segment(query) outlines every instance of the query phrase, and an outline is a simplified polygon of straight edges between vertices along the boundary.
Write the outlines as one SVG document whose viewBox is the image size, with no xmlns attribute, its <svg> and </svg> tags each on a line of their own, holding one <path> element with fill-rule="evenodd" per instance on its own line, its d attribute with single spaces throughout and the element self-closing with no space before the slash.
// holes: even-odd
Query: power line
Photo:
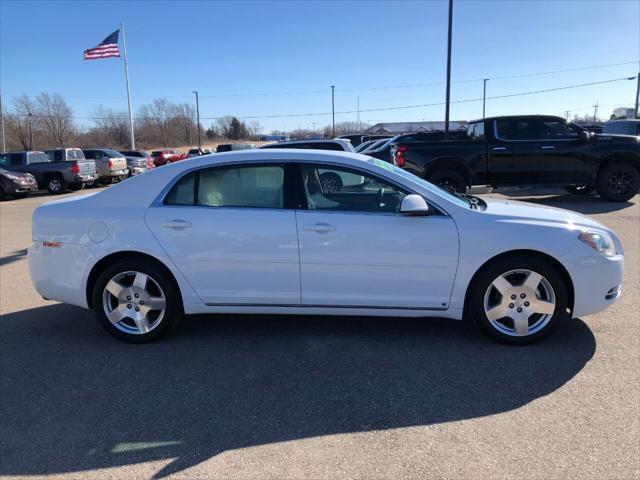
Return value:
<svg viewBox="0 0 640 480">
<path fill-rule="evenodd" d="M 502 99 L 564 90 L 623 81 L 635 80 L 637 76 L 632 76 L 585 83 L 545 89 L 513 93 L 486 97 L 488 99 Z M 292 114 L 259 115 L 253 116 L 235 116 L 239 119 L 260 119 L 324 116 L 333 114 L 330 112 L 312 112 Z M 360 113 L 399 110 L 430 107 L 444 105 L 445 101 L 432 103 L 364 109 L 359 109 Z M 64 118 L 91 120 L 100 120 L 111 119 L 108 117 L 93 116 L 89 117 L 66 116 Z M 482 98 L 470 98 L 472 99 L 453 100 L 450 102 L 456 104 L 482 101 Z M 189 119 L 193 120 L 193 117 L 182 116 L 178 115 L 174 116 L 166 116 L 164 120 L 168 121 L 172 119 Z M 216 120 L 225 118 L 230 116 L 204 117 L 200 116 L 201 120 Z M 335 114 L 352 114 L 357 112 L 357 110 L 348 110 L 344 111 L 336 111 Z M 33 117 L 41 117 L 48 118 L 57 116 L 50 115 L 32 114 Z M 137 120 L 150 120 L 155 119 L 155 117 L 136 117 Z"/>
<path fill-rule="evenodd" d="M 637 64 L 637 61 L 625 62 L 595 65 L 548 71 L 517 74 L 511 75 L 458 80 L 451 81 L 453 83 L 469 83 L 482 81 L 486 78 L 493 80 L 498 80 L 547 75 L 618 66 Z M 278 96 L 297 96 L 326 94 L 326 89 L 321 90 L 277 92 L 237 93 L 231 94 L 209 95 L 200 95 L 201 98 L 226 98 L 249 97 Z M 443 85 L 446 82 L 438 82 L 403 84 L 386 86 L 368 87 L 361 87 L 346 89 L 339 89 L 340 93 L 349 92 L 358 92 L 397 89 L 414 88 Z M 92 99 L 117 100 L 127 98 L 122 96 L 62 96 L 67 99 Z M 162 97 L 167 99 L 192 98 L 188 94 L 178 96 L 168 96 Z M 138 96 L 137 99 L 153 99 L 158 97 Z M 15 95 L 10 98 L 19 98 L 23 95 Z M 26 95 L 27 98 L 34 98 L 37 96 L 32 96 Z"/>
</svg>

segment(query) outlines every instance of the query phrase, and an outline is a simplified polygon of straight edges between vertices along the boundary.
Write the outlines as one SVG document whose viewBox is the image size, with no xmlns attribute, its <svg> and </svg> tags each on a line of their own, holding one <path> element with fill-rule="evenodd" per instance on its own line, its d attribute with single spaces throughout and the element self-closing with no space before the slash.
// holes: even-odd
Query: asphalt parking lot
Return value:
<svg viewBox="0 0 640 480">
<path fill-rule="evenodd" d="M 622 299 L 602 314 L 569 321 L 547 340 L 527 347 L 502 346 L 486 339 L 471 325 L 456 321 L 345 317 L 203 316 L 189 318 L 164 340 L 150 345 L 128 345 L 113 339 L 96 323 L 91 312 L 39 298 L 29 280 L 26 251 L 30 243 L 30 216 L 35 207 L 53 197 L 41 196 L 0 203 L 0 476 L 9 477 L 35 476 L 141 478 L 172 476 L 188 478 L 562 478 L 623 479 L 640 478 L 640 198 L 620 204 L 527 190 L 517 194 L 518 199 L 574 210 L 591 216 L 611 227 L 621 236 L 627 257 Z"/>
</svg>

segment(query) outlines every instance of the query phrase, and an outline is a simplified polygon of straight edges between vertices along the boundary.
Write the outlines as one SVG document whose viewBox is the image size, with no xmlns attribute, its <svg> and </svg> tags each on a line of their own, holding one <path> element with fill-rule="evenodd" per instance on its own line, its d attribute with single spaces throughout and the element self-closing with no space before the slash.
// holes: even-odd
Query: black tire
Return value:
<svg viewBox="0 0 640 480">
<path fill-rule="evenodd" d="M 343 186 L 342 180 L 339 175 L 333 172 L 325 172 L 320 175 L 320 180 L 322 187 L 323 193 L 340 191 Z"/>
<path fill-rule="evenodd" d="M 463 176 L 456 171 L 445 169 L 436 171 L 430 174 L 427 179 L 430 182 L 448 191 L 460 193 L 466 193 L 466 182 Z"/>
<path fill-rule="evenodd" d="M 550 334 L 562 321 L 568 317 L 568 286 L 561 272 L 548 261 L 533 255 L 514 255 L 496 259 L 487 265 L 474 277 L 465 311 L 465 316 L 474 320 L 485 334 L 500 342 L 515 345 L 527 344 L 540 340 Z M 493 295 L 499 295 L 496 290 L 490 287 L 496 278 L 504 274 L 516 270 L 527 270 L 540 274 L 551 288 L 555 299 L 555 307 L 551 316 L 545 319 L 543 315 L 533 314 L 529 317 L 527 329 L 532 332 L 519 337 L 515 335 L 515 322 L 508 316 L 493 322 L 501 327 L 500 329 L 491 322 L 485 312 L 485 301 Z M 507 312 L 514 315 L 519 307 L 529 306 L 526 299 L 517 295 L 513 303 L 508 303 Z M 515 273 L 509 278 L 516 278 L 515 286 L 519 285 L 517 281 L 519 273 Z M 511 298 L 505 297 L 501 299 L 511 302 Z M 511 334 L 506 331 L 510 329 L 514 330 Z M 537 321 L 541 322 L 537 328 Z M 541 294 L 545 291 L 540 289 Z"/>
<path fill-rule="evenodd" d="M 72 191 L 78 191 L 83 189 L 85 185 L 85 184 L 81 182 L 76 182 L 78 183 L 72 183 L 68 185 L 68 189 Z"/>
<path fill-rule="evenodd" d="M 94 285 L 92 293 L 92 302 L 93 308 L 99 322 L 110 334 L 119 339 L 132 343 L 145 343 L 158 339 L 176 325 L 183 316 L 183 311 L 179 289 L 175 281 L 166 270 L 153 262 L 133 259 L 118 261 L 106 268 L 98 277 Z M 160 287 L 165 299 L 165 307 L 164 314 L 155 327 L 146 333 L 130 333 L 119 328 L 110 321 L 105 310 L 103 299 L 103 293 L 107 284 L 110 280 L 125 272 L 139 272 L 148 276 Z M 132 319 L 124 317 L 122 321 L 126 323 L 121 327 L 127 327 L 127 323 L 135 325 Z"/>
<path fill-rule="evenodd" d="M 2 201 L 6 199 L 6 195 L 2 188 L 0 188 L 0 201 Z"/>
<path fill-rule="evenodd" d="M 109 176 L 110 177 L 105 177 L 100 179 L 100 185 L 105 186 L 111 185 L 114 181 L 113 177 Z"/>
<path fill-rule="evenodd" d="M 565 185 L 565 190 L 569 193 L 576 196 L 584 196 L 588 195 L 594 191 L 595 187 L 591 185 Z"/>
<path fill-rule="evenodd" d="M 596 181 L 596 189 L 601 198 L 615 202 L 624 202 L 629 200 L 637 194 L 640 188 L 640 172 L 632 165 L 625 163 L 615 163 L 601 168 Z"/>
<path fill-rule="evenodd" d="M 67 189 L 67 185 L 61 175 L 57 174 L 49 175 L 45 178 L 46 187 L 49 193 L 55 195 L 64 193 Z"/>
</svg>

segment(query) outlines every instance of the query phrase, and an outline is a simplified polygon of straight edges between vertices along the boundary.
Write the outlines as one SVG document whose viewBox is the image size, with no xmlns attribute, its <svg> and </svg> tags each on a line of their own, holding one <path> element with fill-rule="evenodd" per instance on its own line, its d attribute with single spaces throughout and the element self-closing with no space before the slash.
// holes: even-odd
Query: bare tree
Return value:
<svg viewBox="0 0 640 480">
<path fill-rule="evenodd" d="M 8 130 L 17 140 L 20 146 L 23 150 L 27 150 L 31 148 L 30 140 L 29 123 L 29 116 L 34 114 L 36 108 L 34 103 L 24 93 L 23 95 L 13 100 L 14 114 L 11 116 L 12 120 L 8 125 Z M 33 124 L 32 129 L 35 127 Z"/>
<path fill-rule="evenodd" d="M 194 137 L 197 133 L 196 120 L 195 122 L 196 114 L 194 107 L 189 103 L 180 103 L 172 106 L 173 121 L 180 131 L 182 141 L 186 144 L 191 144 Z"/>
<path fill-rule="evenodd" d="M 116 147 L 124 147 L 128 144 L 129 138 L 129 122 L 127 112 L 123 111 L 117 111 L 100 106 L 93 110 L 93 119 L 96 126 L 94 133 L 94 137 L 101 138 L 100 145 L 108 145 Z M 97 132 L 101 135 L 95 135 Z"/>
<path fill-rule="evenodd" d="M 154 99 L 151 104 L 141 107 L 139 114 L 143 121 L 147 121 L 155 127 L 161 143 L 166 147 L 169 143 L 169 123 L 172 117 L 172 104 L 165 98 Z"/>
<path fill-rule="evenodd" d="M 37 122 L 42 130 L 46 140 L 53 146 L 59 147 L 63 147 L 72 133 L 74 129 L 72 116 L 73 112 L 61 95 L 56 93 L 52 94 L 43 92 L 36 98 L 37 112 Z"/>
</svg>

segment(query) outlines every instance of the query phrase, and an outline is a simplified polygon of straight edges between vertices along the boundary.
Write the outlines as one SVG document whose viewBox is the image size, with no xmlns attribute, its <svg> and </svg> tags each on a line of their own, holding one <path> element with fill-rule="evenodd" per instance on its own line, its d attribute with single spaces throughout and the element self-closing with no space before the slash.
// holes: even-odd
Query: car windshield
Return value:
<svg viewBox="0 0 640 480">
<path fill-rule="evenodd" d="M 460 206 L 467 207 L 472 206 L 472 201 L 465 197 L 458 194 L 454 194 L 427 181 L 407 171 L 389 163 L 379 159 L 371 157 L 369 157 L 369 162 L 397 174 L 414 182 L 432 192 L 445 196 L 447 199 Z"/>
</svg>

